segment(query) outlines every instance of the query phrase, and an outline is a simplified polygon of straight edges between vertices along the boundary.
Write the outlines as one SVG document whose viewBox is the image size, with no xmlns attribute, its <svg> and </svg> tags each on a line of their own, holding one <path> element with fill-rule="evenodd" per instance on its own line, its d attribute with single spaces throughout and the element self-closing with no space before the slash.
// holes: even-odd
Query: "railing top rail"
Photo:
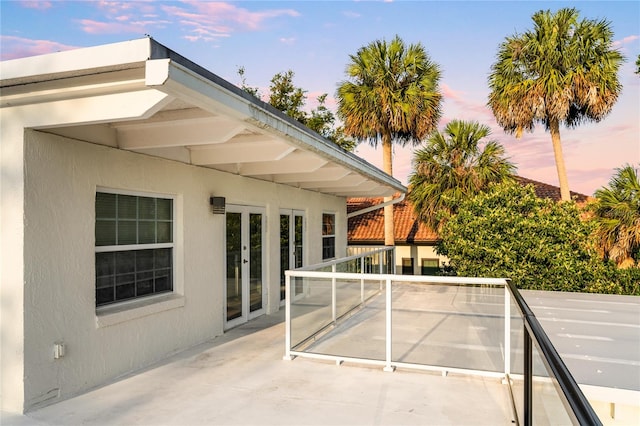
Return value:
<svg viewBox="0 0 640 426">
<path fill-rule="evenodd" d="M 457 276 L 432 276 L 383 274 L 354 272 L 337 272 L 311 271 L 307 270 L 302 269 L 289 270 L 285 271 L 286 275 L 292 277 L 319 278 L 356 279 L 377 280 L 386 280 L 408 282 L 440 283 L 451 284 L 471 284 L 486 285 L 507 286 L 508 279 L 502 278 L 459 277 Z"/>
<path fill-rule="evenodd" d="M 305 266 L 295 269 L 295 271 L 310 271 L 326 267 L 343 263 L 363 257 L 368 256 L 376 255 L 382 252 L 390 251 L 395 249 L 394 245 L 393 246 L 385 247 L 376 249 L 363 253 L 356 254 L 351 256 L 332 260 L 325 262 L 315 264 L 311 265 Z"/>
<path fill-rule="evenodd" d="M 564 396 L 569 407 L 568 411 L 572 412 L 578 425 L 601 425 L 602 423 L 598 417 L 554 347 L 546 333 L 518 290 L 510 280 L 508 286 L 523 317 L 525 325 L 536 346 L 543 354 L 542 358 L 547 368 L 553 375 L 552 379 L 555 385 L 560 387 L 560 393 Z"/>
</svg>

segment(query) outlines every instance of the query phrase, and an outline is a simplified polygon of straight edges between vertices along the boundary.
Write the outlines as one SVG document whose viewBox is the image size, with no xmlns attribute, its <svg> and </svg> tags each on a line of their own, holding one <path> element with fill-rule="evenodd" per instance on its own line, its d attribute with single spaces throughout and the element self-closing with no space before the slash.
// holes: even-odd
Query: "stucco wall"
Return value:
<svg viewBox="0 0 640 426">
<path fill-rule="evenodd" d="M 6 120 L 3 109 L 0 109 L 0 226 L 0 393 L 0 407 L 4 410 L 21 412 L 23 400 L 23 347 L 24 341 L 23 304 L 23 271 L 23 195 L 24 191 L 23 164 L 23 129 Z"/>
<path fill-rule="evenodd" d="M 322 212 L 336 212 L 337 229 L 336 242 L 338 256 L 344 255 L 346 243 L 346 208 L 344 199 L 265 182 L 69 139 L 37 131 L 27 131 L 25 136 L 24 265 L 24 395 L 25 407 L 49 403 L 89 389 L 113 378 L 148 365 L 170 354 L 222 334 L 224 322 L 224 215 L 212 215 L 208 202 L 210 195 L 225 196 L 228 204 L 254 205 L 266 208 L 267 227 L 266 232 L 268 299 L 267 312 L 279 310 L 279 209 L 286 208 L 304 210 L 306 217 L 306 263 L 321 262 Z M 94 236 L 94 208 L 96 187 L 176 195 L 177 228 L 174 294 L 158 303 L 103 315 L 96 315 L 95 301 Z M 62 359 L 53 360 L 54 342 L 65 342 L 66 354 Z M 12 366 L 2 361 L 3 372 Z M 13 290 L 18 298 L 20 289 Z"/>
</svg>

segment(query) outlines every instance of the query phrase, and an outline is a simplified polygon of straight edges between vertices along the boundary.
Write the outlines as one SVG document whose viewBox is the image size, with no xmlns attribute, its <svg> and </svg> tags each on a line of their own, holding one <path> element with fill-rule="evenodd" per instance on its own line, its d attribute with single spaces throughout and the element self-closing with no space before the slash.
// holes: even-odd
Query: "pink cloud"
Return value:
<svg viewBox="0 0 640 426">
<path fill-rule="evenodd" d="M 52 2 L 48 1 L 28 0 L 22 0 L 24 1 L 20 1 L 21 6 L 27 8 L 33 9 L 44 10 L 48 9 L 52 7 Z"/>
<path fill-rule="evenodd" d="M 77 46 L 66 45 L 58 42 L 47 40 L 36 40 L 13 36 L 0 35 L 0 44 L 2 47 L 0 57 L 1 60 L 8 60 L 31 56 L 39 55 L 61 51 L 69 50 L 77 48 Z"/>
<path fill-rule="evenodd" d="M 448 84 L 444 83 L 440 84 L 440 85 L 443 95 L 445 99 L 459 100 L 461 99 L 461 95 L 464 95 L 464 92 L 462 91 L 453 90 Z"/>
<path fill-rule="evenodd" d="M 287 45 L 291 45 L 295 44 L 296 40 L 296 38 L 295 37 L 291 37 L 287 38 L 283 37 L 279 39 L 280 42 Z"/>
<path fill-rule="evenodd" d="M 159 19 L 156 10 L 155 4 L 150 0 L 126 1 L 110 1 L 102 0 L 96 3 L 104 16 L 103 20 L 85 19 L 78 20 L 83 31 L 90 34 L 136 33 L 139 34 L 151 33 L 154 27 L 162 27 L 170 23 L 170 21 Z"/>
<path fill-rule="evenodd" d="M 151 0 L 122 1 L 116 1 L 100 0 L 98 3 L 98 7 L 102 9 L 107 15 L 118 15 L 124 12 L 138 11 L 144 13 L 155 13 L 155 6 Z"/>
<path fill-rule="evenodd" d="M 613 46 L 616 47 L 620 47 L 627 44 L 631 43 L 636 40 L 640 39 L 640 35 L 631 35 L 626 37 L 625 37 L 620 40 L 617 40 L 613 42 Z"/>
<path fill-rule="evenodd" d="M 91 34 L 102 34 L 129 33 L 145 33 L 145 27 L 143 23 L 135 22 L 126 23 L 116 22 L 104 22 L 87 19 L 83 19 L 79 21 L 84 32 Z"/>
<path fill-rule="evenodd" d="M 180 6 L 170 5 L 162 6 L 163 11 L 168 15 L 181 18 L 181 24 L 192 27 L 192 32 L 196 33 L 196 37 L 192 35 L 184 37 L 190 40 L 209 39 L 222 35 L 226 36 L 237 30 L 256 31 L 262 29 L 266 22 L 271 19 L 283 16 L 295 17 L 300 16 L 298 12 L 292 9 L 277 9 L 254 12 L 229 3 L 217 2 L 183 1 L 183 4 L 189 6 L 189 9 Z"/>
</svg>

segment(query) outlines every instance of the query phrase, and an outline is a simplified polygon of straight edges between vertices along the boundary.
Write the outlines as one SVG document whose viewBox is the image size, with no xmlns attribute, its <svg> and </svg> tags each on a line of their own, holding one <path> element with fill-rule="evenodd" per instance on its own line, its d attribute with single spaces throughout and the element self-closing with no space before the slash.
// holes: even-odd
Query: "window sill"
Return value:
<svg viewBox="0 0 640 426">
<path fill-rule="evenodd" d="M 170 293 L 122 303 L 100 307 L 96 309 L 96 327 L 99 328 L 111 326 L 158 313 L 185 306 L 185 300 L 184 296 L 174 293 Z"/>
</svg>

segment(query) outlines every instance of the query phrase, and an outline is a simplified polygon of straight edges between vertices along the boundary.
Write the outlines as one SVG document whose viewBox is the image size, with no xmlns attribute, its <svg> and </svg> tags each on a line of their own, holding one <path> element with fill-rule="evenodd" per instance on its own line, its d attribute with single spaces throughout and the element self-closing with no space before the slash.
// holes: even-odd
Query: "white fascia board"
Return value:
<svg viewBox="0 0 640 426">
<path fill-rule="evenodd" d="M 303 127 L 292 119 L 276 111 L 272 111 L 240 92 L 239 88 L 237 93 L 222 86 L 189 68 L 189 64 L 185 65 L 165 59 L 147 61 L 147 85 L 175 97 L 184 99 L 206 110 L 216 113 L 223 113 L 241 120 L 255 128 L 265 130 L 286 140 L 293 145 L 305 151 L 310 151 L 330 161 L 340 165 L 397 192 L 405 193 L 407 189 L 400 182 L 354 154 L 346 152 Z"/>
<path fill-rule="evenodd" d="M 144 90 L 124 93 L 117 93 L 106 95 L 75 99 L 69 99 L 44 103 L 38 103 L 14 107 L 2 108 L 8 114 L 13 114 L 24 128 L 51 128 L 104 123 L 145 118 L 152 115 L 158 110 L 172 101 L 172 98 L 163 92 L 151 90 Z"/>
<path fill-rule="evenodd" d="M 36 56 L 4 61 L 0 62 L 0 77 L 4 84 L 11 84 L 11 80 L 16 80 L 16 84 L 23 84 L 34 81 L 41 80 L 43 75 L 67 75 L 71 76 L 84 74 L 88 70 L 92 70 L 104 68 L 124 67 L 128 64 L 143 63 L 150 58 L 152 40 L 145 38 L 135 40 L 98 46 L 71 50 Z"/>
</svg>

